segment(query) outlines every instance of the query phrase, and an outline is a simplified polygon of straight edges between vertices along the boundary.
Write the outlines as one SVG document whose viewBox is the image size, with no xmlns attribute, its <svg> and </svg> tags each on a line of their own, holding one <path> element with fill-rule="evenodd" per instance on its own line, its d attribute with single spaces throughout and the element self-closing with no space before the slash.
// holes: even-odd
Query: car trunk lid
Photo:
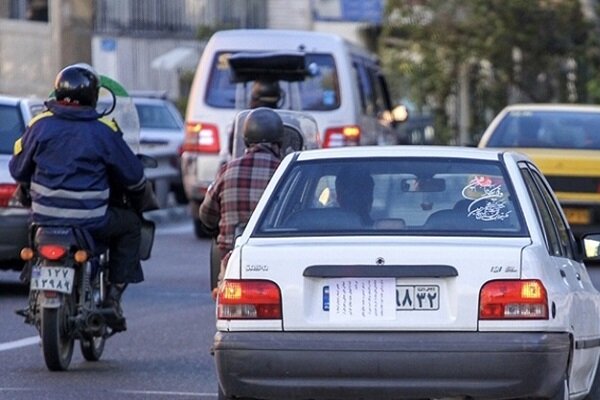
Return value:
<svg viewBox="0 0 600 400">
<path fill-rule="evenodd" d="M 352 330 L 477 330 L 479 291 L 485 282 L 497 279 L 519 279 L 521 272 L 520 261 L 522 248 L 530 242 L 525 238 L 496 238 L 386 237 L 376 238 L 354 237 L 334 238 L 317 237 L 297 239 L 251 239 L 242 249 L 241 275 L 243 279 L 270 279 L 281 288 L 284 330 L 333 330 L 342 328 Z"/>
</svg>

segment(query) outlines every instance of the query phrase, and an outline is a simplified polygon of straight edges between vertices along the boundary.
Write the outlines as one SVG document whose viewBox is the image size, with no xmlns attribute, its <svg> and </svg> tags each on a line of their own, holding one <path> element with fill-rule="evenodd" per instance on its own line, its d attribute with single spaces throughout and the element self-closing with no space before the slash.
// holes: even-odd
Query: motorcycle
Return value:
<svg viewBox="0 0 600 400">
<path fill-rule="evenodd" d="M 39 333 L 45 362 L 48 369 L 54 371 L 63 371 L 69 369 L 76 341 L 80 341 L 81 353 L 86 361 L 98 361 L 102 356 L 107 338 L 124 329 L 124 319 L 118 315 L 114 308 L 105 305 L 110 280 L 108 266 L 110 255 L 107 244 L 95 242 L 87 230 L 78 227 L 34 224 L 30 228 L 30 246 L 21 250 L 21 257 L 26 263 L 21 279 L 29 282 L 30 289 L 27 308 L 16 312 L 25 318 L 25 322 L 33 325 Z M 121 85 L 103 76 L 102 85 L 110 94 L 113 102 L 102 112 L 117 121 L 124 133 L 125 139 L 132 149 L 136 150 L 136 121 L 137 125 L 137 140 L 139 140 L 139 123 L 134 105 Z M 111 197 L 111 201 L 118 201 L 121 206 L 135 208 L 139 213 L 158 208 L 151 188 L 149 184 L 142 198 L 132 198 L 122 193 Z M 140 249 L 140 259 L 145 260 L 150 257 L 154 236 L 154 222 L 142 219 L 142 243 Z M 156 161 L 147 156 L 138 155 L 145 167 L 156 167 Z M 18 195 L 21 202 L 27 204 L 27 188 L 20 188 Z M 105 108 L 106 102 L 98 101 Z"/>
</svg>

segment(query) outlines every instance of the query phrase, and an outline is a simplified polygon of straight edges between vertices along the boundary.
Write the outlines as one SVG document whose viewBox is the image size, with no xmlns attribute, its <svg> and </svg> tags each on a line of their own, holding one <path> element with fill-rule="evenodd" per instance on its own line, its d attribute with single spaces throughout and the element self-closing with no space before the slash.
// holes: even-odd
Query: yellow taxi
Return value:
<svg viewBox="0 0 600 400">
<path fill-rule="evenodd" d="M 517 104 L 508 106 L 497 115 L 483 134 L 478 147 L 515 148 L 531 157 L 550 183 L 562 206 L 565 214 L 576 235 L 599 229 L 600 225 L 600 106 L 576 104 Z"/>
</svg>

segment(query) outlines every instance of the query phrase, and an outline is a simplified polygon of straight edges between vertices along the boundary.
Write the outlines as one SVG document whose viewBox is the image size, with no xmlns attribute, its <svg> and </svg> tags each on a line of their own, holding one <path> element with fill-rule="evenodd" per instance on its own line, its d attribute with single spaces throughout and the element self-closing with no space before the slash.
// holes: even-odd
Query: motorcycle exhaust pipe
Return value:
<svg viewBox="0 0 600 400">
<path fill-rule="evenodd" d="M 86 327 L 91 333 L 95 333 L 97 334 L 101 333 L 105 323 L 104 317 L 99 313 L 92 313 L 87 316 L 86 321 Z"/>
</svg>

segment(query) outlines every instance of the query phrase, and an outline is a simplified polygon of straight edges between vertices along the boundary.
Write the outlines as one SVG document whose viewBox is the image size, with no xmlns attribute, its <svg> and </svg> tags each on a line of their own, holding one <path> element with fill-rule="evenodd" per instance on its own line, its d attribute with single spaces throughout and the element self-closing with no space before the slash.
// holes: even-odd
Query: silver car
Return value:
<svg viewBox="0 0 600 400">
<path fill-rule="evenodd" d="M 20 270 L 23 264 L 19 256 L 21 249 L 27 245 L 28 221 L 29 211 L 14 200 L 13 195 L 17 185 L 9 173 L 8 164 L 12 156 L 14 143 L 23 133 L 29 120 L 44 109 L 43 101 L 38 99 L 20 98 L 0 95 L 0 270 Z"/>
<path fill-rule="evenodd" d="M 184 137 L 184 123 L 181 114 L 172 102 L 163 96 L 154 94 L 149 94 L 143 95 L 135 92 L 131 92 L 132 98 L 137 110 L 140 123 L 140 143 L 141 147 L 146 149 L 150 148 L 163 147 L 172 150 L 173 154 L 171 164 L 179 173 L 170 184 L 170 189 L 173 193 L 177 202 L 181 204 L 187 203 L 187 199 L 183 187 L 180 171 L 180 150 Z"/>
</svg>

